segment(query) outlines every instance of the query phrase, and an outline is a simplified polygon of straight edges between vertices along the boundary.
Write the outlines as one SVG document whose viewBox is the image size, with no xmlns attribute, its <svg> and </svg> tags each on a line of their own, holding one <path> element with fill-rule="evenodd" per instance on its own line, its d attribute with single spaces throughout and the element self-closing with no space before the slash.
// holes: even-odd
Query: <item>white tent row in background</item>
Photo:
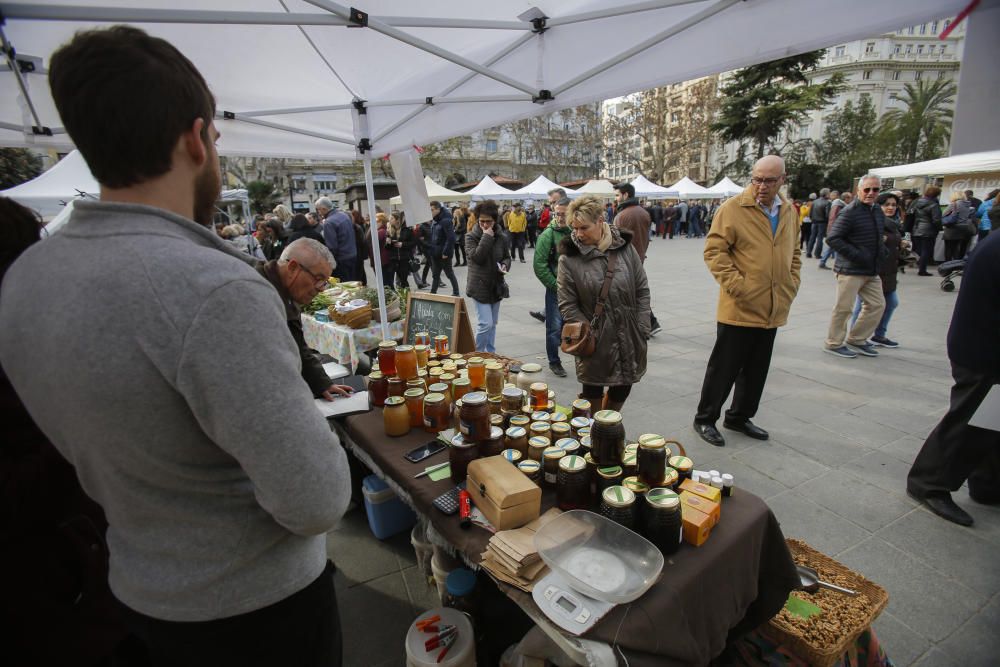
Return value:
<svg viewBox="0 0 1000 667">
<path fill-rule="evenodd" d="M 733 182 L 729 177 L 725 177 L 714 185 L 706 189 L 717 197 L 729 197 L 739 195 L 745 188 Z"/>
<path fill-rule="evenodd" d="M 721 196 L 711 192 L 706 188 L 697 184 L 686 176 L 667 188 L 669 190 L 676 193 L 676 197 L 682 199 L 695 199 L 716 198 Z"/>
<path fill-rule="evenodd" d="M 870 169 L 871 173 L 882 178 L 903 178 L 919 176 L 927 176 L 932 177 L 959 174 L 967 174 L 989 172 L 1000 172 L 1000 150 L 993 150 L 974 153 L 970 153 L 903 165 Z"/>
<path fill-rule="evenodd" d="M 424 181 L 429 201 L 452 202 L 468 202 L 472 198 L 470 194 L 455 191 L 440 185 L 429 176 L 425 175 Z M 402 197 L 399 195 L 392 197 L 389 201 L 390 205 L 397 206 L 402 204 Z"/>
<path fill-rule="evenodd" d="M 552 181 L 543 175 L 539 175 L 536 179 L 529 184 L 513 192 L 518 198 L 528 200 L 547 200 L 549 191 L 558 188 L 564 190 L 568 196 L 573 196 L 577 191 L 560 185 Z"/>
<path fill-rule="evenodd" d="M 568 191 L 569 198 L 576 198 L 585 195 L 592 195 L 604 199 L 614 199 L 617 192 L 609 180 L 602 179 L 593 179 L 571 193 Z"/>
<path fill-rule="evenodd" d="M 645 177 L 639 174 L 631 183 L 635 190 L 636 197 L 648 199 L 672 199 L 678 197 L 678 191 L 658 185 L 650 181 Z"/>
</svg>

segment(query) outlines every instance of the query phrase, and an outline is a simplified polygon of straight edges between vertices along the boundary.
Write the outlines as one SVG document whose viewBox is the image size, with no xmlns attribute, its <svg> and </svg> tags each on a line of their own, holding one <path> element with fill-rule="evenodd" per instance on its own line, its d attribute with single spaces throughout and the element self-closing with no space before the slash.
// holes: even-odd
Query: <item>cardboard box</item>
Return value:
<svg viewBox="0 0 1000 667">
<path fill-rule="evenodd" d="M 720 517 L 720 504 L 709 500 L 693 493 L 689 491 L 681 491 L 680 496 L 682 507 L 686 505 L 709 515 L 712 520 L 712 526 L 716 525 L 719 521 Z"/>
<path fill-rule="evenodd" d="M 690 479 L 686 479 L 681 483 L 680 488 L 683 491 L 688 491 L 716 503 L 721 502 L 721 490 L 717 488 L 701 483 L 697 483 Z"/>
<path fill-rule="evenodd" d="M 541 489 L 501 455 L 474 460 L 469 463 L 466 488 L 470 494 L 473 504 L 480 509 L 497 530 L 507 530 L 521 527 L 538 518 L 540 513 Z"/>
<path fill-rule="evenodd" d="M 696 547 L 704 543 L 709 537 L 713 523 L 710 516 L 686 504 L 681 504 L 682 518 L 682 533 L 684 541 Z"/>
</svg>

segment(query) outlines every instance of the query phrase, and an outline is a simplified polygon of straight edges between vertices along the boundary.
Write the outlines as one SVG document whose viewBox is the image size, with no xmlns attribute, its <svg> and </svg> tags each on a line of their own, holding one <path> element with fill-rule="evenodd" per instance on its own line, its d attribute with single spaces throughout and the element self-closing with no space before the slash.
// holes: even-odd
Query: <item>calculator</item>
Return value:
<svg viewBox="0 0 1000 667">
<path fill-rule="evenodd" d="M 432 505 L 447 515 L 452 515 L 458 511 L 458 496 L 460 491 L 466 488 L 464 481 L 447 492 L 436 498 L 432 501 Z"/>
</svg>

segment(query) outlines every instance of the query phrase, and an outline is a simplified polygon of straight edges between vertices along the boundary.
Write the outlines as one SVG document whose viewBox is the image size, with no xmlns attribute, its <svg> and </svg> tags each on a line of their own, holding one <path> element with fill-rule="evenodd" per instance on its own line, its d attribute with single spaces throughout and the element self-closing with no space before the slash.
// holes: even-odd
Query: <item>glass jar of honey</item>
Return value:
<svg viewBox="0 0 1000 667">
<path fill-rule="evenodd" d="M 504 450 L 503 439 L 503 430 L 499 427 L 492 425 L 489 438 L 483 440 L 478 443 L 479 452 L 479 456 L 483 458 L 498 455 Z"/>
<path fill-rule="evenodd" d="M 605 489 L 611 486 L 620 485 L 624 477 L 622 468 L 619 466 L 605 466 L 603 467 L 597 467 L 595 471 L 595 484 L 596 492 L 598 496 L 602 495 Z"/>
<path fill-rule="evenodd" d="M 427 388 L 425 382 L 419 378 L 414 379 L 406 381 L 406 389 L 411 389 L 416 388 L 421 389 L 425 391 L 425 394 Z"/>
<path fill-rule="evenodd" d="M 501 452 L 501 454 L 504 458 L 516 466 L 523 458 L 523 453 L 516 449 L 506 449 Z"/>
<path fill-rule="evenodd" d="M 557 441 L 561 439 L 572 437 L 572 430 L 569 424 L 565 422 L 550 422 L 550 429 L 551 432 L 550 437 L 553 441 Z"/>
<path fill-rule="evenodd" d="M 529 396 L 531 408 L 536 411 L 543 410 L 548 406 L 548 388 L 547 384 L 540 382 L 535 382 L 529 386 Z"/>
<path fill-rule="evenodd" d="M 567 456 L 572 455 L 581 455 L 579 442 L 572 438 L 562 438 L 555 441 L 555 446 L 556 446 L 562 449 L 566 452 Z"/>
<path fill-rule="evenodd" d="M 491 414 L 490 419 L 491 427 L 500 427 L 503 431 L 506 426 L 504 416 L 501 414 Z"/>
<path fill-rule="evenodd" d="M 650 487 L 656 487 L 663 479 L 667 465 L 666 444 L 664 437 L 647 434 L 640 437 L 639 442 L 637 462 L 637 471 L 639 479 Z"/>
<path fill-rule="evenodd" d="M 450 425 L 448 405 L 443 394 L 439 393 L 429 393 L 424 396 L 423 401 L 423 423 L 425 431 L 432 433 L 438 433 L 447 429 Z"/>
<path fill-rule="evenodd" d="M 550 448 L 551 442 L 548 438 L 537 436 L 529 438 L 528 443 L 528 458 L 541 462 L 544 450 Z"/>
<path fill-rule="evenodd" d="M 452 410 L 452 399 L 449 385 L 439 382 L 428 385 L 427 389 L 428 393 L 437 393 L 442 395 L 447 406 L 449 418 Z"/>
<path fill-rule="evenodd" d="M 490 437 L 491 427 L 489 419 L 489 410 L 486 394 L 481 392 L 470 392 L 463 397 L 460 418 L 460 431 L 466 440 L 477 443 Z"/>
<path fill-rule="evenodd" d="M 378 348 L 378 354 L 379 366 L 382 373 L 387 376 L 391 376 L 396 375 L 395 356 L 397 344 L 395 341 L 387 340 L 379 343 Z"/>
<path fill-rule="evenodd" d="M 541 365 L 534 363 L 527 363 L 522 365 L 518 374 L 516 383 L 517 387 L 521 389 L 527 394 L 532 384 L 538 381 L 541 376 Z"/>
<path fill-rule="evenodd" d="M 505 431 L 505 441 L 504 443 L 507 448 L 518 450 L 522 455 L 527 455 L 527 432 L 523 427 L 511 426 Z"/>
<path fill-rule="evenodd" d="M 565 414 L 556 410 L 554 402 L 550 402 L 550 420 L 553 424 L 558 423 L 564 423 L 569 425 L 569 417 Z"/>
<path fill-rule="evenodd" d="M 621 465 L 626 477 L 637 476 L 638 474 L 638 455 L 637 451 L 626 450 L 621 457 Z"/>
<path fill-rule="evenodd" d="M 416 356 L 418 369 L 425 369 L 429 360 L 429 349 L 427 345 L 419 345 L 413 345 Z"/>
<path fill-rule="evenodd" d="M 485 388 L 485 361 L 480 357 L 473 357 L 468 360 L 467 367 L 469 379 L 474 390 Z"/>
<path fill-rule="evenodd" d="M 423 398 L 425 394 L 424 390 L 420 388 L 411 388 L 404 391 L 404 396 L 410 417 L 410 427 L 421 427 L 424 425 L 423 418 Z"/>
<path fill-rule="evenodd" d="M 573 401 L 572 406 L 572 416 L 575 418 L 585 418 L 589 419 L 591 416 L 591 404 L 589 400 L 585 399 L 578 399 Z"/>
<path fill-rule="evenodd" d="M 519 413 L 523 406 L 523 394 L 521 390 L 515 387 L 507 387 L 501 390 L 501 405 L 504 412 L 515 414 Z"/>
<path fill-rule="evenodd" d="M 451 390 L 454 401 L 462 398 L 471 391 L 471 384 L 467 378 L 455 378 L 451 383 Z"/>
<path fill-rule="evenodd" d="M 496 397 L 501 395 L 503 390 L 505 380 L 503 369 L 503 365 L 497 362 L 490 362 L 485 365 L 486 380 L 485 378 L 487 394 L 491 397 Z"/>
<path fill-rule="evenodd" d="M 453 437 L 449 451 L 449 461 L 452 481 L 457 484 L 464 482 L 467 476 L 468 468 L 469 463 L 478 458 L 478 451 L 477 444 L 473 442 L 468 442 L 460 433 Z"/>
<path fill-rule="evenodd" d="M 414 335 L 414 345 L 421 345 L 427 347 L 431 346 L 431 337 L 429 332 L 423 331 L 421 332 L 416 332 Z"/>
<path fill-rule="evenodd" d="M 570 425 L 573 437 L 579 439 L 580 437 L 580 429 L 589 428 L 590 424 L 590 419 L 583 417 L 575 417 L 570 420 Z"/>
<path fill-rule="evenodd" d="M 388 396 L 395 396 L 402 397 L 406 389 L 406 382 L 400 378 L 395 376 L 393 376 L 388 378 L 387 382 L 388 386 Z"/>
<path fill-rule="evenodd" d="M 460 433 L 460 418 L 461 410 L 463 402 L 462 399 L 456 399 L 453 404 L 453 428 L 456 433 Z"/>
<path fill-rule="evenodd" d="M 679 485 L 679 474 L 676 469 L 667 466 L 665 470 L 664 478 L 657 486 L 675 491 Z"/>
<path fill-rule="evenodd" d="M 508 422 L 510 426 L 518 426 L 523 428 L 527 430 L 530 424 L 530 417 L 523 415 L 514 415 L 509 418 Z"/>
<path fill-rule="evenodd" d="M 565 456 L 565 451 L 557 447 L 549 447 L 542 452 L 543 478 L 546 484 L 554 486 L 557 482 L 558 469 L 560 460 Z"/>
<path fill-rule="evenodd" d="M 413 346 L 409 345 L 400 345 L 396 347 L 395 358 L 396 373 L 401 379 L 406 380 L 416 379 L 418 375 L 416 356 Z"/>
<path fill-rule="evenodd" d="M 541 473 L 541 466 L 538 461 L 530 459 L 522 460 L 517 464 L 518 470 L 524 474 L 528 479 L 534 482 L 538 483 Z"/>
<path fill-rule="evenodd" d="M 582 457 L 574 455 L 566 455 L 559 461 L 557 475 L 557 502 L 559 509 L 566 511 L 577 509 L 590 509 L 591 500 L 590 495 L 590 485 L 586 467 L 586 463 Z"/>
<path fill-rule="evenodd" d="M 551 440 L 551 426 L 546 422 L 537 421 L 530 423 L 529 432 L 530 437 L 544 437 Z"/>
<path fill-rule="evenodd" d="M 551 421 L 551 414 L 547 411 L 533 411 L 530 413 L 531 421 L 534 422 L 545 422 L 547 423 Z"/>
<path fill-rule="evenodd" d="M 665 555 L 671 555 L 679 549 L 682 537 L 682 524 L 681 505 L 679 496 L 671 490 L 663 488 L 653 488 L 646 494 L 642 517 L 641 533 Z"/>
<path fill-rule="evenodd" d="M 437 379 L 437 381 L 445 383 L 450 385 L 457 379 L 455 375 L 451 373 L 443 372 Z"/>
<path fill-rule="evenodd" d="M 435 351 L 439 357 L 447 356 L 449 353 L 449 339 L 447 335 L 438 335 L 434 337 L 434 347 Z"/>
<path fill-rule="evenodd" d="M 619 453 L 623 447 L 625 436 L 624 427 L 621 414 L 612 410 L 602 410 L 595 414 L 590 436 L 591 442 L 591 453 L 597 466 L 616 465 L 619 461 Z"/>
<path fill-rule="evenodd" d="M 374 371 L 369 374 L 368 380 L 368 390 L 370 394 L 372 404 L 377 407 L 383 407 L 388 394 L 388 379 L 380 372 Z"/>
<path fill-rule="evenodd" d="M 502 413 L 501 397 L 497 396 L 498 397 L 490 397 L 487 399 L 488 401 L 489 410 L 491 415 L 501 415 Z"/>
<path fill-rule="evenodd" d="M 680 483 L 687 479 L 691 479 L 691 472 L 693 468 L 693 463 L 691 459 L 685 456 L 672 456 L 668 461 L 668 464 L 678 472 Z"/>
<path fill-rule="evenodd" d="M 395 437 L 407 434 L 410 430 L 410 415 L 404 398 L 399 396 L 390 396 L 385 401 L 383 413 L 385 431 L 386 435 Z"/>
<path fill-rule="evenodd" d="M 636 499 L 634 492 L 623 486 L 610 486 L 605 489 L 601 496 L 599 513 L 609 519 L 631 530 L 635 530 L 637 522 Z"/>
</svg>

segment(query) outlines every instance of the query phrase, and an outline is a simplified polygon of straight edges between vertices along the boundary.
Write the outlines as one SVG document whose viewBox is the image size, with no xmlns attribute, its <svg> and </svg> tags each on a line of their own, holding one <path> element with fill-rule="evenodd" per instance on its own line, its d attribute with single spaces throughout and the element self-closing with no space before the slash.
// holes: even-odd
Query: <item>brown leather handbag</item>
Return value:
<svg viewBox="0 0 1000 667">
<path fill-rule="evenodd" d="M 596 336 L 594 332 L 596 325 L 603 313 L 613 277 L 618 255 L 617 251 L 609 254 L 607 269 L 593 317 L 590 322 L 567 322 L 562 327 L 560 348 L 562 352 L 579 357 L 590 357 L 594 353 L 597 343 Z"/>
</svg>

